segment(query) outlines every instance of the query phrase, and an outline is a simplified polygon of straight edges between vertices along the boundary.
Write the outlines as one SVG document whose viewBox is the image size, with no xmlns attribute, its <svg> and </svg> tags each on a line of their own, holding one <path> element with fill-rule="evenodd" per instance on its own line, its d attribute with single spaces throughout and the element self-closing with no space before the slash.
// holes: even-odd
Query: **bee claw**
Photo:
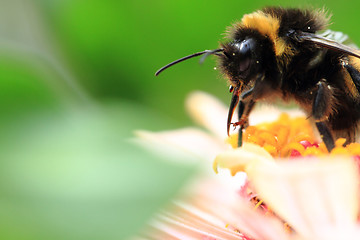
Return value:
<svg viewBox="0 0 360 240">
<path fill-rule="evenodd" d="M 233 125 L 234 129 L 235 130 L 237 126 L 241 126 L 242 127 L 246 125 L 247 124 L 247 120 L 241 119 L 241 120 L 230 124 Z"/>
</svg>

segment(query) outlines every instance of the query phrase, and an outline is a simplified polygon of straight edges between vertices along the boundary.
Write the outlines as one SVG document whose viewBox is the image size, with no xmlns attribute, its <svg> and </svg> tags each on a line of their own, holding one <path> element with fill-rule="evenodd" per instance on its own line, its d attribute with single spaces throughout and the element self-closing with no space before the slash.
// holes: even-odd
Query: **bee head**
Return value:
<svg viewBox="0 0 360 240">
<path fill-rule="evenodd" d="M 259 53 L 260 49 L 259 43 L 253 38 L 249 37 L 242 40 L 237 40 L 221 45 L 224 50 L 222 55 L 220 58 L 220 67 L 227 76 L 234 87 L 238 87 L 242 85 L 247 85 L 252 78 L 261 71 L 260 60 L 261 57 Z"/>
</svg>

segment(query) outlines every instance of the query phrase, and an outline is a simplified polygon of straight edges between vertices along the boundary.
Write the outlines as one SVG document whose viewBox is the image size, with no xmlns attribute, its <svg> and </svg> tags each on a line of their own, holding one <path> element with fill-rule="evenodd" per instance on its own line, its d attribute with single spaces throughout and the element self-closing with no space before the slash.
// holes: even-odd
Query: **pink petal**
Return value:
<svg viewBox="0 0 360 240">
<path fill-rule="evenodd" d="M 199 239 L 236 240 L 256 239 L 261 240 L 288 240 L 290 236 L 283 231 L 283 224 L 273 217 L 264 216 L 256 211 L 246 202 L 241 198 L 239 194 L 233 191 L 229 191 L 228 187 L 221 184 L 214 179 L 205 181 L 201 181 L 194 185 L 188 197 L 181 201 L 174 202 L 169 209 L 157 216 L 154 222 L 152 222 L 151 227 L 146 233 L 156 239 Z"/>
<path fill-rule="evenodd" d="M 327 160 L 310 159 L 279 162 L 276 166 L 268 165 L 260 165 L 254 166 L 247 172 L 250 180 L 255 189 L 261 198 L 267 203 L 269 207 L 291 225 L 298 233 L 307 238 L 314 239 L 343 239 L 344 233 L 351 233 L 354 231 L 359 209 L 359 197 L 358 193 L 359 181 L 358 172 L 353 160 L 344 158 Z M 360 235 L 355 236 L 360 240 Z"/>
</svg>

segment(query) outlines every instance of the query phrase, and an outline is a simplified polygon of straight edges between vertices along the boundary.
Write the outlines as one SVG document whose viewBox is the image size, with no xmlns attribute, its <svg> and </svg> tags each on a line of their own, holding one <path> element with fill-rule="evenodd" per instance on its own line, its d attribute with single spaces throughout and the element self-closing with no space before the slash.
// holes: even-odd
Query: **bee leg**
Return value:
<svg viewBox="0 0 360 240">
<path fill-rule="evenodd" d="M 251 96 L 253 95 L 254 91 L 254 87 L 252 87 L 252 88 L 246 91 L 241 94 L 240 99 L 245 100 L 246 100 Z"/>
<path fill-rule="evenodd" d="M 240 126 L 238 134 L 238 147 L 242 147 L 243 137 L 243 130 L 247 128 L 248 124 L 248 117 L 255 104 L 256 96 L 262 93 L 260 90 L 263 88 L 263 85 L 259 85 L 259 83 L 263 78 L 263 74 L 259 74 L 257 77 L 257 81 L 256 81 L 255 85 L 246 91 L 242 92 L 242 93 L 239 97 L 240 99 L 238 109 L 238 115 L 239 119 L 238 122 L 234 123 L 233 122 L 233 126 Z"/>
<path fill-rule="evenodd" d="M 331 103 L 332 99 L 332 91 L 330 87 L 324 81 L 320 81 L 317 85 L 318 85 L 318 89 L 317 89 L 313 104 L 312 111 L 312 116 L 316 122 L 316 126 L 319 132 L 321 137 L 327 148 L 329 152 L 333 149 L 335 145 L 334 143 L 334 139 L 330 130 L 326 123 L 328 117 L 331 111 L 332 105 Z"/>
<path fill-rule="evenodd" d="M 239 102 L 238 111 L 239 120 L 238 122 L 240 126 L 238 134 L 238 147 L 241 147 L 243 142 L 243 130 L 247 128 L 248 124 L 248 117 L 255 104 L 256 103 L 252 100 L 250 100 L 250 101 L 246 106 L 243 101 L 241 101 Z"/>
<path fill-rule="evenodd" d="M 325 122 L 316 122 L 316 126 L 321 136 L 321 137 L 325 144 L 328 151 L 331 152 L 331 151 L 335 146 L 333 137 L 329 129 L 326 125 Z"/>
<path fill-rule="evenodd" d="M 241 124 L 239 129 L 238 136 L 238 147 L 241 147 L 242 146 L 243 136 L 242 138 L 244 126 L 245 125 Z M 241 121 L 242 116 L 244 112 L 245 106 L 242 100 L 241 102 L 240 100 L 238 108 L 238 112 L 239 122 Z"/>
<path fill-rule="evenodd" d="M 330 114 L 332 110 L 332 100 L 333 92 L 330 86 L 323 81 L 319 81 L 317 85 L 318 88 L 316 92 L 315 91 L 315 96 L 312 109 L 312 117 L 317 121 L 322 121 L 327 120 L 327 118 Z"/>
</svg>

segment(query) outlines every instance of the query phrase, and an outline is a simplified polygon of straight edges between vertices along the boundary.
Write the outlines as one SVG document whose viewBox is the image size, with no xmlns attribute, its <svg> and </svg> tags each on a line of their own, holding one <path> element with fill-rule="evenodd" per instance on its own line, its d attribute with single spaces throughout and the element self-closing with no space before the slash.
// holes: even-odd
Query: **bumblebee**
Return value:
<svg viewBox="0 0 360 240">
<path fill-rule="evenodd" d="M 219 68 L 229 81 L 232 94 L 229 110 L 227 124 L 228 135 L 230 125 L 240 126 L 239 135 L 239 146 L 242 141 L 242 132 L 248 125 L 248 117 L 257 102 L 262 101 L 270 101 L 279 98 L 286 102 L 295 101 L 315 123 L 321 137 L 330 152 L 334 147 L 334 140 L 341 137 L 346 138 L 347 143 L 354 142 L 360 118 L 360 52 L 352 46 L 346 43 L 348 36 L 342 33 L 326 30 L 329 20 L 324 10 L 311 10 L 291 8 L 269 7 L 243 16 L 241 21 L 234 24 L 227 32 L 227 40 L 220 44 L 220 48 L 213 50 L 207 50 L 184 57 L 163 67 L 156 72 L 156 76 L 167 68 L 175 64 L 197 56 L 203 55 L 202 61 L 207 55 L 216 55 L 219 59 Z M 232 115 L 237 106 L 240 119 L 232 124 Z"/>
</svg>

